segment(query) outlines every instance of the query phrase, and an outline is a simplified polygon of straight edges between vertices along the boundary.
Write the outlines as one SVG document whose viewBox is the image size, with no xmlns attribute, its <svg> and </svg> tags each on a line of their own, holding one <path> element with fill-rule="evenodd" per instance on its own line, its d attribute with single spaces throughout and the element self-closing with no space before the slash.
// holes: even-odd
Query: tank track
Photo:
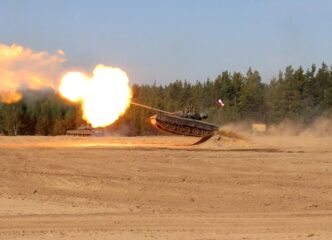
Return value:
<svg viewBox="0 0 332 240">
<path fill-rule="evenodd" d="M 178 117 L 178 116 L 162 114 L 158 114 L 151 117 L 150 118 L 153 125 L 159 129 L 176 134 L 181 135 L 199 137 L 206 137 L 211 136 L 218 130 L 218 126 L 208 123 L 196 120 Z"/>
</svg>

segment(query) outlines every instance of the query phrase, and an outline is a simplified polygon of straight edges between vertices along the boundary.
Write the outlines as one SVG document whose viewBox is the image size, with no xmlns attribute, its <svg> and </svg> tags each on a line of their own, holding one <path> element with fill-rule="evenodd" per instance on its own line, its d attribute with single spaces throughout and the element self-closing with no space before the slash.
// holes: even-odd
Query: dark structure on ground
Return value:
<svg viewBox="0 0 332 240">
<path fill-rule="evenodd" d="M 81 125 L 78 129 L 72 130 L 68 130 L 66 131 L 66 135 L 73 136 L 104 136 L 104 132 L 103 129 L 99 128 L 94 128 L 90 125 Z"/>
</svg>

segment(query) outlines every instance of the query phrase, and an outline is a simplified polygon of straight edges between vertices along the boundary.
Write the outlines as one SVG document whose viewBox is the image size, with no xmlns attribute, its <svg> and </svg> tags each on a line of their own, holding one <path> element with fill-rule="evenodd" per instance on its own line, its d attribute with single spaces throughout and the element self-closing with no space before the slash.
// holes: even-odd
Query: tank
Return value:
<svg viewBox="0 0 332 240">
<path fill-rule="evenodd" d="M 156 114 L 158 115 L 151 116 L 150 118 L 152 125 L 162 130 L 172 133 L 180 135 L 192 136 L 199 137 L 204 137 L 209 135 L 214 134 L 214 132 L 218 130 L 218 126 L 205 122 L 198 120 L 183 117 L 176 115 Z"/>
<path fill-rule="evenodd" d="M 71 130 L 67 130 L 66 133 L 66 135 L 73 136 L 104 136 L 104 131 L 102 129 L 98 128 L 94 128 L 90 125 L 82 125 L 77 129 Z"/>
<path fill-rule="evenodd" d="M 196 144 L 206 141 L 218 132 L 219 128 L 218 126 L 207 122 L 201 121 L 207 118 L 207 115 L 203 113 L 196 113 L 188 111 L 182 112 L 183 111 L 175 112 L 169 112 L 151 107 L 146 105 L 131 102 L 133 103 L 131 104 L 141 107 L 152 110 L 158 112 L 158 114 L 151 116 L 150 119 L 151 124 L 158 129 L 169 133 L 187 136 L 199 137 L 201 138 Z"/>
</svg>

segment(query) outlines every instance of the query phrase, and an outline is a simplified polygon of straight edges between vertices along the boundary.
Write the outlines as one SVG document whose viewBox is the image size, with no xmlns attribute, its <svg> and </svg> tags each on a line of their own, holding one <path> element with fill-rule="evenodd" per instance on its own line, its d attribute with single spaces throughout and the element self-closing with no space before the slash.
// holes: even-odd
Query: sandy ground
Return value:
<svg viewBox="0 0 332 240">
<path fill-rule="evenodd" d="M 0 239 L 167 239 L 186 239 L 203 240 L 226 239 L 230 240 L 269 239 L 332 239 L 332 137 L 257 137 L 249 136 L 247 140 L 224 139 L 220 142 L 213 139 L 199 146 L 188 146 L 196 140 L 188 137 L 112 137 L 90 138 L 68 137 L 0 137 Z"/>
</svg>

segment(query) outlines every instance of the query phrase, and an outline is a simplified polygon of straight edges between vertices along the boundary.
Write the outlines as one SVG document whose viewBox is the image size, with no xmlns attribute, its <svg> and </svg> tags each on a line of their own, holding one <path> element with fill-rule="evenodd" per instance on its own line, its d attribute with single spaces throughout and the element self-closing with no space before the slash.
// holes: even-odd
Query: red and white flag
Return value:
<svg viewBox="0 0 332 240">
<path fill-rule="evenodd" d="M 225 106 L 224 102 L 220 99 L 218 99 L 217 104 L 218 102 L 218 106 L 223 107 Z"/>
</svg>

